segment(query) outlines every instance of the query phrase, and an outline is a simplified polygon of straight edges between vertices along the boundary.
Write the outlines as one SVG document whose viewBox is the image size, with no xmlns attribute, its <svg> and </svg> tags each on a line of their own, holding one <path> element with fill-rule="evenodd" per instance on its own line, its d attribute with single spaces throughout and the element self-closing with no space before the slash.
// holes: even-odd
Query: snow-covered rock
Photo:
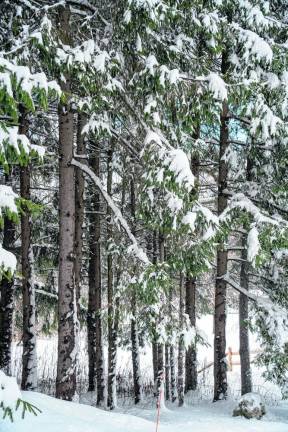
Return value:
<svg viewBox="0 0 288 432">
<path fill-rule="evenodd" d="M 241 397 L 236 407 L 233 412 L 233 416 L 242 416 L 248 419 L 254 418 L 259 419 L 261 419 L 263 415 L 265 415 L 266 411 L 265 407 L 263 403 L 259 394 L 255 393 L 247 393 Z"/>
</svg>

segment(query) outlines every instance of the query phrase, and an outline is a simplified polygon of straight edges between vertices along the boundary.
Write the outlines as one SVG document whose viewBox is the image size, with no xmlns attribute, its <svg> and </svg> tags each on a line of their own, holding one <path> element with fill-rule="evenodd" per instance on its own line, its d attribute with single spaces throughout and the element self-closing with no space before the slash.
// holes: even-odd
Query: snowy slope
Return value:
<svg viewBox="0 0 288 432">
<path fill-rule="evenodd" d="M 155 410 L 132 409 L 129 414 L 122 414 L 118 412 L 106 412 L 90 406 L 61 401 L 38 393 L 24 392 L 23 397 L 41 409 L 43 413 L 36 417 L 29 415 L 23 420 L 17 418 L 13 424 L 6 421 L 0 420 L 0 432 L 150 432 L 155 431 Z M 226 431 L 237 432 L 288 432 L 288 407 L 280 408 L 275 408 L 270 412 L 265 420 L 257 421 L 231 417 L 232 406 L 230 402 L 223 402 L 215 404 L 206 404 L 201 406 L 169 410 L 165 410 L 161 415 L 161 420 L 159 432 L 173 432 L 177 431 L 186 432 L 222 432 Z"/>
</svg>

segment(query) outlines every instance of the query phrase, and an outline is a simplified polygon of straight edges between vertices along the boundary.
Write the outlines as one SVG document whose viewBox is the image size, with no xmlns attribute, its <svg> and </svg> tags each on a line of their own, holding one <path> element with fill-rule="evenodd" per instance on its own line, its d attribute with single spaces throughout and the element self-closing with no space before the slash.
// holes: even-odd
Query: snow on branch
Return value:
<svg viewBox="0 0 288 432">
<path fill-rule="evenodd" d="M 116 220 L 118 220 L 128 236 L 132 244 L 129 248 L 129 251 L 133 253 L 138 259 L 146 265 L 149 264 L 149 260 L 146 254 L 141 247 L 139 247 L 138 243 L 135 237 L 131 231 L 129 226 L 126 220 L 119 209 L 115 204 L 109 195 L 106 191 L 99 177 L 87 166 L 82 163 L 72 159 L 71 164 L 79 168 L 89 176 L 94 182 L 99 189 L 101 193 L 108 205 L 111 209 L 116 217 Z"/>
</svg>

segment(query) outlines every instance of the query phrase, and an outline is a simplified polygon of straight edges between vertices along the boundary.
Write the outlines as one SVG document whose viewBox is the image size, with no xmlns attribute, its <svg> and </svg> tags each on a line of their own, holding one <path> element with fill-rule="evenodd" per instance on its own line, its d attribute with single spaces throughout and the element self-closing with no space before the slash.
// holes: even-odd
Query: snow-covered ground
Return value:
<svg viewBox="0 0 288 432">
<path fill-rule="evenodd" d="M 203 373 L 199 374 L 199 391 L 186 396 L 186 407 L 177 408 L 177 403 L 168 405 L 161 412 L 159 432 L 174 432 L 178 430 L 182 432 L 221 432 L 225 431 L 238 432 L 288 432 L 288 403 L 281 402 L 281 395 L 278 388 L 267 382 L 261 377 L 261 370 L 252 362 L 252 377 L 255 391 L 260 393 L 267 407 L 268 412 L 262 420 L 249 420 L 231 417 L 236 401 L 240 394 L 240 365 L 233 366 L 233 370 L 228 372 L 228 380 L 230 392 L 230 400 L 221 402 L 215 404 L 211 403 L 213 388 L 213 368 L 209 368 Z M 119 400 L 119 408 L 113 412 L 107 412 L 88 405 L 95 401 L 93 394 L 85 394 L 80 396 L 80 401 L 86 404 L 77 404 L 58 400 L 39 393 L 23 392 L 23 398 L 42 410 L 37 417 L 28 413 L 23 421 L 20 417 L 20 412 L 16 416 L 15 421 L 12 425 L 8 420 L 0 420 L 0 432 L 141 432 L 156 431 L 156 416 L 155 401 L 147 398 L 139 408 L 135 408 L 130 398 Z M 38 359 L 40 379 L 50 378 L 51 382 L 55 380 L 57 349 L 57 341 L 54 339 L 38 341 Z M 213 319 L 210 314 L 198 320 L 198 326 L 207 336 L 207 341 L 212 346 L 198 346 L 199 368 L 213 361 Z M 238 325 L 238 314 L 229 313 L 227 323 L 227 348 L 231 347 L 233 352 L 237 352 L 239 348 Z M 147 346 L 141 355 L 141 368 L 146 381 L 152 378 L 152 362 L 151 349 Z M 128 375 L 131 370 L 131 354 L 128 350 L 119 349 L 118 364 L 118 372 Z M 80 350 L 79 363 L 79 369 L 83 377 L 87 372 L 87 363 L 85 341 L 82 337 L 83 349 Z M 21 361 L 21 347 L 14 346 L 14 371 L 19 373 L 19 365 Z M 250 345 L 253 352 L 259 350 L 259 344 L 254 336 L 250 334 Z M 239 357 L 235 356 L 232 361 L 239 362 Z"/>
<path fill-rule="evenodd" d="M 23 392 L 24 398 L 41 409 L 43 413 L 36 416 L 28 414 L 23 421 L 18 415 L 13 424 L 7 421 L 0 420 L 0 432 L 151 432 L 156 431 L 156 409 L 133 408 L 124 414 L 120 412 L 107 412 L 90 406 L 57 400 L 39 393 Z M 215 404 L 211 403 L 202 404 L 192 407 L 165 409 L 161 414 L 159 432 L 174 432 L 178 431 L 185 432 L 222 432 L 226 431 L 237 432 L 288 432 L 288 405 L 282 405 L 270 409 L 265 417 L 261 420 L 248 420 L 241 418 L 233 418 L 232 413 L 234 405 L 232 402 L 220 402 Z"/>
<path fill-rule="evenodd" d="M 57 348 L 57 340 L 55 337 L 50 339 L 41 339 L 37 340 L 38 372 L 39 381 L 45 382 L 41 390 L 53 395 L 56 376 Z M 255 352 L 259 350 L 259 345 L 254 334 L 250 334 L 250 342 L 252 366 L 252 378 L 255 391 L 260 393 L 266 403 L 275 404 L 281 399 L 281 393 L 278 387 L 270 383 L 265 382 L 262 376 L 262 371 L 252 362 L 255 357 Z M 206 315 L 197 320 L 197 325 L 205 337 L 209 345 L 205 346 L 198 345 L 198 358 L 199 364 L 198 369 L 201 369 L 206 364 L 213 362 L 213 315 Z M 199 374 L 200 392 L 191 402 L 192 405 L 204 399 L 211 400 L 213 391 L 213 368 L 211 367 Z M 238 314 L 231 311 L 227 317 L 227 350 L 230 346 L 233 352 L 239 352 L 239 333 Z M 131 351 L 120 348 L 118 350 L 117 371 L 123 378 L 123 386 L 131 384 L 131 374 L 132 368 Z M 82 335 L 80 339 L 80 347 L 78 373 L 78 377 L 80 392 L 87 386 L 88 364 L 86 341 L 86 336 Z M 147 346 L 141 352 L 140 358 L 142 375 L 144 384 L 152 381 L 152 352 L 151 347 Z M 233 366 L 233 370 L 228 372 L 228 380 L 230 395 L 237 399 L 240 395 L 240 364 Z M 13 375 L 18 377 L 19 382 L 21 375 L 21 363 L 22 347 L 16 344 L 13 346 Z M 233 362 L 239 363 L 239 356 L 233 356 Z M 124 403 L 129 405 L 129 400 L 125 400 Z M 107 359 L 107 348 L 105 348 L 106 357 Z"/>
</svg>

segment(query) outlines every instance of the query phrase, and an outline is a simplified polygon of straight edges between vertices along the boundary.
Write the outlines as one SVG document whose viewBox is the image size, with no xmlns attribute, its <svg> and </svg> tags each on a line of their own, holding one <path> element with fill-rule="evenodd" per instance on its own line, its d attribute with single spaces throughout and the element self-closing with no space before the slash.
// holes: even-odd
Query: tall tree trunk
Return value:
<svg viewBox="0 0 288 432">
<path fill-rule="evenodd" d="M 170 374 L 171 370 L 170 361 L 170 347 L 166 342 L 165 347 L 165 398 L 166 400 L 170 400 L 171 396 L 171 383 Z"/>
<path fill-rule="evenodd" d="M 141 369 L 140 365 L 139 342 L 139 336 L 137 314 L 137 297 L 134 288 L 132 292 L 131 305 L 131 310 L 132 314 L 131 323 L 131 333 L 132 355 L 133 381 L 134 385 L 134 401 L 137 405 L 142 399 Z M 135 187 L 134 178 L 134 173 L 130 183 L 131 187 L 130 189 L 131 201 L 131 215 L 133 222 L 133 230 L 134 236 L 136 231 L 135 221 L 136 207 Z"/>
<path fill-rule="evenodd" d="M 108 389 L 107 406 L 111 411 L 115 408 L 117 403 L 116 398 L 116 371 L 117 349 L 117 331 L 118 323 L 117 314 L 114 296 L 113 265 L 113 258 L 108 246 L 107 257 L 107 289 L 108 311 Z M 112 139 L 111 146 L 108 152 L 107 167 L 107 192 L 111 197 L 112 193 L 112 186 L 113 174 L 112 167 L 114 148 L 114 143 Z M 112 224 L 112 215 L 111 208 L 107 205 L 107 240 L 109 245 L 113 235 Z"/>
<path fill-rule="evenodd" d="M 83 233 L 84 211 L 84 197 L 85 181 L 84 176 L 82 170 L 76 168 L 75 177 L 75 261 L 74 265 L 75 279 L 75 288 L 77 305 L 78 317 L 80 313 L 81 281 L 82 271 L 83 245 Z M 77 155 L 85 155 L 85 137 L 82 131 L 87 121 L 85 114 L 79 112 L 78 116 L 77 127 Z"/>
<path fill-rule="evenodd" d="M 226 346 L 226 283 L 222 277 L 227 273 L 228 253 L 224 248 L 224 245 L 220 245 L 217 251 L 217 271 L 215 291 L 214 338 L 214 401 L 220 400 L 227 397 L 227 371 L 225 354 Z M 218 216 L 226 209 L 228 201 L 225 193 L 227 188 L 228 174 L 228 164 L 223 158 L 229 145 L 229 132 L 228 105 L 224 100 L 221 114 L 219 162 L 218 183 Z M 222 53 L 222 66 L 221 70 L 224 75 L 227 68 L 227 53 Z"/>
<path fill-rule="evenodd" d="M 0 370 L 3 370 L 6 375 L 11 375 L 11 350 L 12 338 L 13 322 L 14 300 L 14 279 L 9 280 L 3 277 L 0 283 L 0 359 Z M 4 218 L 3 239 L 3 248 L 9 251 L 13 252 L 15 239 L 15 224 L 6 217 Z"/>
<path fill-rule="evenodd" d="M 186 352 L 185 363 L 185 371 L 186 375 L 185 384 L 185 391 L 187 392 L 191 390 L 194 391 L 197 387 L 197 354 L 195 342 L 189 346 Z M 186 313 L 188 316 L 190 321 L 190 325 L 195 328 L 196 324 L 196 278 L 192 277 L 186 277 Z"/>
<path fill-rule="evenodd" d="M 164 349 L 164 345 L 162 341 L 158 341 L 157 348 L 157 398 L 159 398 L 161 387 L 163 384 L 165 380 L 165 360 L 164 358 L 165 354 Z M 159 260 L 160 262 L 164 262 L 165 256 L 165 244 L 164 235 L 161 233 L 159 233 Z M 159 318 L 159 325 L 161 322 L 162 318 L 161 311 L 158 320 Z"/>
<path fill-rule="evenodd" d="M 96 382 L 97 393 L 96 404 L 99 406 L 103 405 L 105 401 L 104 357 L 103 350 L 103 340 L 102 319 L 101 315 L 102 309 L 102 291 L 101 268 L 101 220 L 100 213 L 101 207 L 100 194 L 98 190 L 93 195 L 91 199 L 91 208 L 89 224 L 89 284 L 88 307 L 87 323 L 88 337 L 88 350 L 89 372 L 89 391 L 94 391 Z M 100 178 L 100 147 L 98 147 L 91 159 L 91 165 L 94 169 L 96 175 Z"/>
<path fill-rule="evenodd" d="M 174 347 L 172 346 L 170 346 L 170 369 L 171 387 L 171 401 L 174 402 L 177 398 L 176 380 L 175 363 L 175 356 Z"/>
<path fill-rule="evenodd" d="M 76 391 L 76 359 L 77 351 L 76 344 L 77 322 L 77 312 L 74 273 L 74 267 L 75 251 L 74 247 L 75 229 L 75 195 L 74 168 L 70 163 L 73 157 L 73 113 L 71 109 L 69 96 L 71 89 L 71 81 L 69 76 L 67 75 L 61 85 L 62 89 L 66 95 L 66 99 L 65 103 L 60 103 L 58 111 L 59 127 L 59 246 L 59 268 L 58 291 L 58 354 L 56 388 L 56 397 L 67 400 L 72 400 Z M 59 10 L 59 33 L 62 43 L 69 45 L 71 44 L 70 32 L 70 8 L 61 6 Z"/>
<path fill-rule="evenodd" d="M 252 381 L 250 361 L 249 338 L 249 333 L 247 324 L 249 315 L 249 308 L 248 297 L 244 294 L 240 292 L 239 299 L 239 337 L 240 347 L 239 351 L 240 355 L 241 375 L 241 394 L 243 395 L 252 391 Z M 248 291 L 249 289 L 249 264 L 247 261 L 247 235 L 243 233 L 242 240 L 242 247 L 243 247 L 241 256 L 240 285 Z M 253 181 L 252 174 L 253 163 L 251 157 L 248 156 L 247 160 L 246 177 L 248 182 Z"/>
<path fill-rule="evenodd" d="M 196 390 L 197 386 L 197 354 L 196 339 L 193 344 L 189 346 L 186 352 L 185 361 L 185 392 L 192 391 Z M 186 313 L 189 317 L 190 325 L 196 329 L 196 278 L 187 274 L 186 279 L 186 285 L 185 308 Z M 191 169 L 196 181 L 195 187 L 198 187 L 199 183 L 199 164 L 200 166 L 199 155 L 197 151 L 192 153 L 191 158 Z M 198 124 L 192 137 L 196 140 L 200 138 L 200 125 Z"/>
<path fill-rule="evenodd" d="M 24 212 L 21 216 L 21 253 L 22 275 L 23 327 L 23 336 L 22 375 L 21 386 L 22 390 L 36 390 L 37 386 L 37 366 L 36 343 L 36 319 L 35 290 L 33 278 L 33 265 L 34 261 L 31 234 L 32 222 L 31 215 L 27 206 L 24 207 Z M 21 198 L 29 201 L 31 199 L 30 190 L 30 182 L 31 168 L 29 163 L 27 166 L 20 168 L 20 192 Z M 29 123 L 24 109 L 19 108 L 21 113 L 19 132 L 21 134 L 27 135 Z"/>
<path fill-rule="evenodd" d="M 183 406 L 184 402 L 184 369 L 185 353 L 184 334 L 182 333 L 184 326 L 184 304 L 183 281 L 183 277 L 184 276 L 180 275 L 179 294 L 179 326 L 181 330 L 179 341 L 178 352 L 178 401 L 179 407 Z"/>
<path fill-rule="evenodd" d="M 247 327 L 249 307 L 248 306 L 248 297 L 244 294 L 240 292 L 239 301 L 239 333 L 240 347 L 239 351 L 240 355 L 241 373 L 241 394 L 243 395 L 252 391 L 251 369 L 250 366 L 249 338 L 248 325 Z M 249 264 L 247 261 L 247 248 L 246 250 L 247 242 L 246 235 L 243 236 L 242 245 L 243 245 L 241 266 L 240 279 L 240 285 L 248 291 L 249 289 L 249 280 L 248 276 Z"/>
<path fill-rule="evenodd" d="M 156 340 L 152 340 L 152 357 L 153 369 L 154 389 L 154 395 L 156 398 L 157 394 L 157 386 L 158 366 L 158 345 Z M 152 252 L 153 254 L 152 261 L 155 266 L 157 264 L 158 256 L 158 243 L 157 238 L 158 238 L 156 230 L 153 231 Z M 157 333 L 155 327 L 155 334 Z"/>
</svg>

